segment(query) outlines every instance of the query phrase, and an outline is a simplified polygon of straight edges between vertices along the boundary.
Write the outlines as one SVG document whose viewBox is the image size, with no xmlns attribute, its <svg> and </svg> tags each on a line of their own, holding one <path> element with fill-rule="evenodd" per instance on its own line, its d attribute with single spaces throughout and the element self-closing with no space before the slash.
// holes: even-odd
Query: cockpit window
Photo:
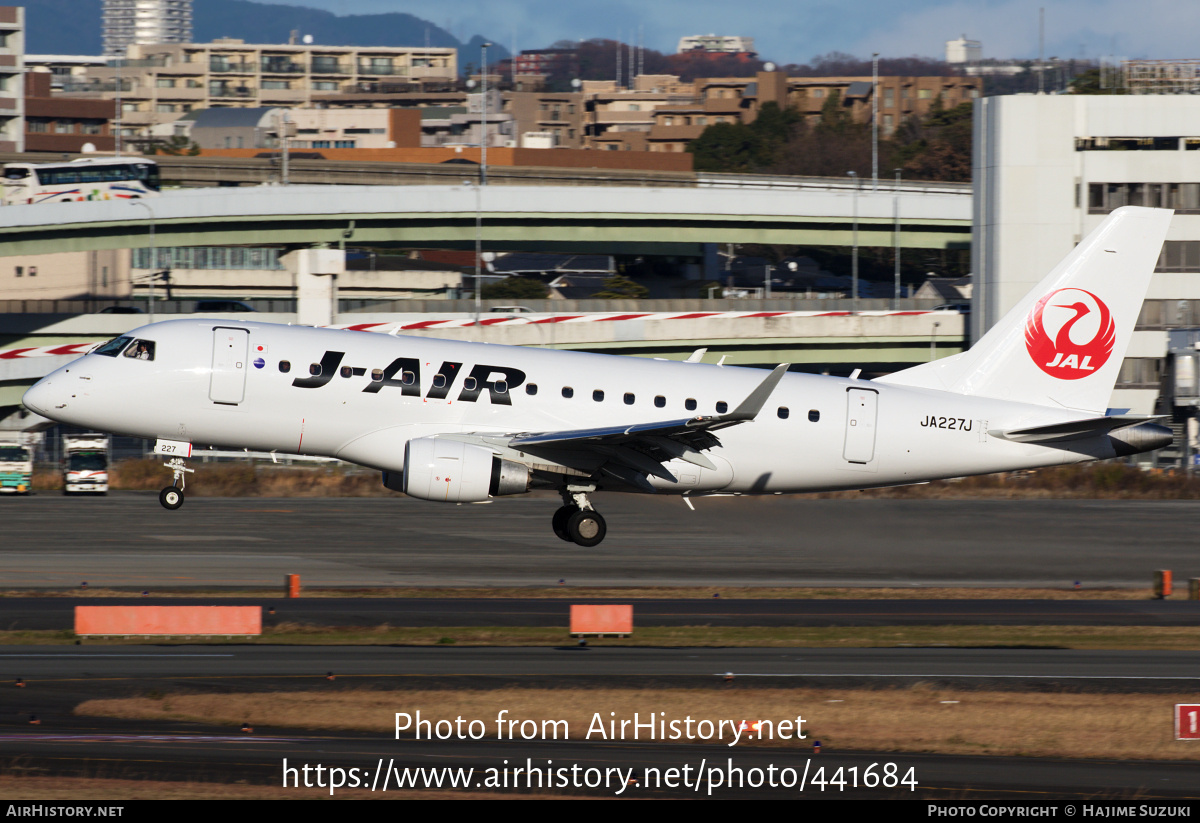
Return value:
<svg viewBox="0 0 1200 823">
<path fill-rule="evenodd" d="M 109 341 L 98 348 L 92 353 L 112 357 L 116 357 L 133 339 L 126 336 L 122 336 Z"/>
<path fill-rule="evenodd" d="M 137 339 L 124 351 L 124 356 L 133 359 L 150 360 L 154 360 L 155 350 L 155 341 Z"/>
</svg>

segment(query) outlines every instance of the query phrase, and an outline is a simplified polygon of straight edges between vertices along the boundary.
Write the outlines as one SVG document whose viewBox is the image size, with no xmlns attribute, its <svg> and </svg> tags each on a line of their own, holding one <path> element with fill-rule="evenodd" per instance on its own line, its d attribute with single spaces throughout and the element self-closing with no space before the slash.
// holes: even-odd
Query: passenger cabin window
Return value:
<svg viewBox="0 0 1200 823">
<path fill-rule="evenodd" d="M 155 354 L 155 345 L 154 341 L 144 340 L 134 340 L 132 344 L 125 350 L 124 356 L 128 358 L 135 359 L 153 361 Z"/>
<path fill-rule="evenodd" d="M 697 401 L 693 398 L 687 398 L 685 401 L 685 409 L 689 411 L 694 411 L 697 407 Z"/>
<path fill-rule="evenodd" d="M 373 369 L 371 373 L 371 380 L 374 382 L 382 382 L 384 378 L 384 373 L 382 369 Z"/>
<path fill-rule="evenodd" d="M 573 397 L 573 387 L 564 386 L 562 389 L 562 397 L 569 399 Z"/>
<path fill-rule="evenodd" d="M 724 401 L 718 401 L 715 406 L 717 413 L 722 414 L 726 413 L 728 410 L 728 404 Z"/>
<path fill-rule="evenodd" d="M 468 377 L 464 382 L 464 389 L 469 392 L 475 391 L 478 386 L 478 382 L 476 378 L 472 377 Z"/>
<path fill-rule="evenodd" d="M 666 403 L 666 398 L 662 395 L 654 397 L 654 404 L 657 408 L 661 408 L 665 407 Z"/>
<path fill-rule="evenodd" d="M 320 376 L 322 372 L 322 367 L 320 363 L 311 363 L 309 369 L 310 375 L 315 376 Z"/>
<path fill-rule="evenodd" d="M 97 348 L 94 353 L 105 356 L 116 357 L 132 340 L 132 338 L 122 336 L 109 341 Z"/>
<path fill-rule="evenodd" d="M 433 386 L 436 388 L 441 388 L 445 387 L 446 383 L 446 379 L 445 375 L 439 373 L 434 376 L 433 381 Z"/>
<path fill-rule="evenodd" d="M 526 391 L 527 395 L 536 395 L 538 390 L 537 384 L 533 383 L 526 384 Z"/>
<path fill-rule="evenodd" d="M 602 402 L 604 399 L 604 390 L 593 390 L 593 400 L 597 402 Z"/>
<path fill-rule="evenodd" d="M 501 381 L 495 381 L 492 386 L 494 391 L 499 394 L 506 394 L 508 390 L 507 381 Z"/>
<path fill-rule="evenodd" d="M 814 422 L 818 422 L 820 418 L 820 412 L 814 409 L 809 411 L 808 416 L 809 421 Z"/>
<path fill-rule="evenodd" d="M 624 403 L 627 405 L 633 405 L 635 402 L 635 395 L 632 393 L 625 393 L 623 397 Z"/>
<path fill-rule="evenodd" d="M 348 366 L 342 366 L 340 369 L 340 375 L 344 378 L 349 378 L 352 376 L 353 372 L 352 368 Z"/>
<path fill-rule="evenodd" d="M 281 360 L 278 365 L 278 368 L 281 373 L 286 373 L 290 372 L 291 365 L 289 360 Z"/>
<path fill-rule="evenodd" d="M 401 381 L 403 385 L 414 385 L 416 378 L 414 372 L 406 370 L 402 372 Z"/>
<path fill-rule="evenodd" d="M 777 411 L 778 417 L 781 419 L 787 419 L 790 413 L 788 408 L 780 406 Z"/>
</svg>

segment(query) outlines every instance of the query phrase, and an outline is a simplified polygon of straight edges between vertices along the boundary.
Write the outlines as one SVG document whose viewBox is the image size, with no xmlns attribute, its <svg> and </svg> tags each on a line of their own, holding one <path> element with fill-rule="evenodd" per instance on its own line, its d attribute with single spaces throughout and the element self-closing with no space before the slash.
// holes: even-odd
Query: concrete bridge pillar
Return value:
<svg viewBox="0 0 1200 823">
<path fill-rule="evenodd" d="M 309 248 L 294 251 L 282 256 L 281 261 L 292 275 L 297 299 L 297 322 L 302 325 L 331 325 L 336 311 L 337 291 L 337 277 L 345 271 L 345 250 L 324 248 Z"/>
</svg>

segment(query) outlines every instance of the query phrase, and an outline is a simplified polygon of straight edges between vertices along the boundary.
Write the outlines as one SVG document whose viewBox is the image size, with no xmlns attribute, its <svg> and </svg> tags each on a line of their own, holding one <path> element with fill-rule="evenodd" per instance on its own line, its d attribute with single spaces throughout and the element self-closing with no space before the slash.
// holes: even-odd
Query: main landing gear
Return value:
<svg viewBox="0 0 1200 823">
<path fill-rule="evenodd" d="M 173 472 L 174 477 L 173 484 L 162 489 L 159 496 L 160 504 L 165 508 L 171 510 L 177 509 L 183 505 L 184 499 L 185 473 L 193 473 L 194 470 L 186 467 L 182 458 L 174 458 L 164 465 Z"/>
<path fill-rule="evenodd" d="M 602 542 L 606 534 L 606 523 L 603 517 L 594 510 L 587 497 L 588 493 L 595 490 L 595 486 L 567 486 L 561 493 L 564 505 L 555 512 L 552 522 L 553 529 L 556 535 L 565 541 L 572 542 L 584 547 L 593 547 Z"/>
</svg>

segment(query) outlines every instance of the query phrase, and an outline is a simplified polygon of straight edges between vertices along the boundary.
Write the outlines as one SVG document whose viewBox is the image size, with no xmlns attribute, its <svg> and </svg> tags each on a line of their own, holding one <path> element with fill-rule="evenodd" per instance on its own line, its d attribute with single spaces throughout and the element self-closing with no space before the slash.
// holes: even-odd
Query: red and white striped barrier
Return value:
<svg viewBox="0 0 1200 823">
<path fill-rule="evenodd" d="M 910 316 L 930 314 L 930 310 L 912 311 L 886 311 L 825 311 L 695 312 L 673 313 L 605 313 L 549 315 L 537 316 L 514 314 L 493 315 L 481 320 L 478 325 L 485 326 L 607 322 L 637 320 L 755 319 L 785 317 L 832 317 L 857 315 L 866 316 Z M 397 322 L 385 322 L 350 324 L 336 324 L 328 327 L 348 330 L 392 333 L 414 330 L 469 327 L 477 325 L 471 316 L 441 319 L 424 320 L 407 323 Z"/>
<path fill-rule="evenodd" d="M 20 359 L 44 356 L 61 356 L 68 355 L 81 356 L 96 345 L 96 342 L 86 342 L 84 343 L 69 344 L 54 346 L 46 346 L 0 350 L 0 360 Z"/>
<path fill-rule="evenodd" d="M 756 319 L 771 318 L 862 316 L 866 317 L 913 316 L 932 314 L 933 310 L 905 311 L 780 311 L 732 312 L 634 313 L 606 313 L 538 315 L 509 314 L 493 315 L 480 320 L 479 326 L 496 326 L 609 322 L 633 320 L 652 320 Z M 382 322 L 332 325 L 327 328 L 386 333 L 396 333 L 429 329 L 470 327 L 476 325 L 472 317 L 462 317 L 402 322 Z M 83 355 L 98 344 L 94 342 L 0 350 L 0 360 L 6 360 L 45 356 Z"/>
</svg>

